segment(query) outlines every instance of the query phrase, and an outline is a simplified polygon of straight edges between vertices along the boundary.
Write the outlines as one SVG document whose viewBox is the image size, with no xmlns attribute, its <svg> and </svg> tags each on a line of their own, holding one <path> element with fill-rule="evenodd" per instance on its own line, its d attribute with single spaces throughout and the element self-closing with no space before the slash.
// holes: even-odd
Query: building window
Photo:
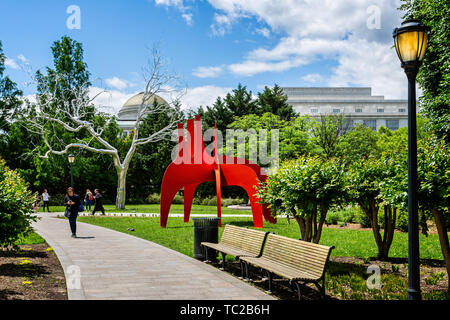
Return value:
<svg viewBox="0 0 450 320">
<path fill-rule="evenodd" d="M 372 130 L 376 130 L 376 120 L 364 120 L 363 124 L 368 127 L 372 129 Z"/>
<path fill-rule="evenodd" d="M 311 113 L 318 113 L 318 109 L 316 108 L 312 108 L 311 111 Z"/>
<path fill-rule="evenodd" d="M 340 113 L 340 109 L 333 109 L 333 113 Z"/>
<path fill-rule="evenodd" d="M 402 108 L 401 109 L 400 107 L 399 112 L 404 113 L 406 112 L 406 109 Z"/>
<path fill-rule="evenodd" d="M 382 108 L 377 108 L 377 113 L 383 113 L 384 111 L 384 109 Z"/>
<path fill-rule="evenodd" d="M 357 113 L 362 113 L 362 108 L 356 108 L 355 111 Z"/>
<path fill-rule="evenodd" d="M 395 130 L 399 129 L 399 120 L 386 120 L 386 127 L 391 130 Z"/>
<path fill-rule="evenodd" d="M 347 131 L 354 127 L 354 120 L 346 119 L 345 120 L 343 126 L 344 124 L 344 130 Z"/>
</svg>

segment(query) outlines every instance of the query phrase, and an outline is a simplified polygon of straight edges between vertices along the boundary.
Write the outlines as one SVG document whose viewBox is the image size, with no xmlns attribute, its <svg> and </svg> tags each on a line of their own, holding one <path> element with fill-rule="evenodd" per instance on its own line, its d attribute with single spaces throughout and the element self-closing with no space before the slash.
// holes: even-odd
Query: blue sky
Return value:
<svg viewBox="0 0 450 320">
<path fill-rule="evenodd" d="M 170 69 L 184 80 L 189 90 L 182 100 L 186 108 L 213 103 L 218 95 L 223 95 L 239 83 L 245 85 L 255 93 L 266 85 L 270 86 L 276 83 L 282 86 L 372 86 L 374 94 L 384 95 L 388 98 L 405 98 L 404 77 L 392 47 L 392 29 L 399 25 L 401 14 L 397 9 L 399 1 L 385 0 L 269 0 L 261 1 L 239 0 L 55 0 L 26 1 L 22 0 L 2 0 L 0 4 L 0 36 L 7 59 L 7 74 L 24 89 L 26 95 L 33 94 L 33 88 L 24 86 L 27 76 L 18 65 L 26 61 L 35 71 L 52 64 L 50 45 L 66 34 L 83 44 L 86 60 L 93 79 L 103 79 L 93 83 L 93 91 L 105 86 L 110 92 L 99 104 L 112 105 L 116 110 L 129 97 L 142 89 L 142 69 L 150 55 L 150 50 L 156 42 L 162 53 L 170 62 Z M 67 29 L 66 21 L 71 15 L 65 11 L 72 5 L 79 6 L 81 14 L 81 29 Z"/>
</svg>

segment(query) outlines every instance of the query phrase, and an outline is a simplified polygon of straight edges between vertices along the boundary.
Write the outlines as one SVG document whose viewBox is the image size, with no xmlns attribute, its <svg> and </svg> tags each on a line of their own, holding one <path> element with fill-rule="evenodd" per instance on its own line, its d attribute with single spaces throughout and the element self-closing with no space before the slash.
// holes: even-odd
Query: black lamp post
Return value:
<svg viewBox="0 0 450 320">
<path fill-rule="evenodd" d="M 73 174 L 72 170 L 73 164 L 75 160 L 75 156 L 71 154 L 68 156 L 68 160 L 70 165 L 71 184 L 72 189 L 74 187 Z"/>
<path fill-rule="evenodd" d="M 423 60 L 427 46 L 429 30 L 422 22 L 411 18 L 402 23 L 401 27 L 394 29 L 393 35 L 395 46 L 397 53 L 408 79 L 408 211 L 409 215 L 408 220 L 408 284 L 408 300 L 421 300 L 420 281 L 420 276 L 418 212 L 418 208 L 417 191 L 418 187 L 417 174 L 417 144 L 416 121 L 416 77 Z"/>
</svg>

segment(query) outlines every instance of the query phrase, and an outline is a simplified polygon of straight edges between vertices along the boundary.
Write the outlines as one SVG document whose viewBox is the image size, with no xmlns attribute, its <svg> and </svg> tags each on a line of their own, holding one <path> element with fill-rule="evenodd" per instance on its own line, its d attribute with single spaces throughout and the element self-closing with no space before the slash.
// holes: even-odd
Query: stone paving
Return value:
<svg viewBox="0 0 450 320">
<path fill-rule="evenodd" d="M 268 300 L 274 298 L 260 290 L 214 267 L 149 241 L 116 231 L 88 224 L 77 222 L 77 238 L 71 238 L 70 229 L 67 219 L 56 218 L 56 214 L 38 214 L 41 219 L 33 225 L 35 231 L 43 237 L 55 251 L 65 272 L 69 300 L 102 299 L 189 300 Z M 80 270 L 80 277 L 76 278 L 77 270 Z"/>
</svg>

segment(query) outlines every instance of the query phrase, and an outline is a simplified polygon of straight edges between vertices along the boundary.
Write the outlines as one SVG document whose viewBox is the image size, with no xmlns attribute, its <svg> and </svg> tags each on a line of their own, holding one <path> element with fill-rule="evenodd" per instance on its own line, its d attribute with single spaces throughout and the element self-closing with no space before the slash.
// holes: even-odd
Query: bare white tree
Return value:
<svg viewBox="0 0 450 320">
<path fill-rule="evenodd" d="M 62 101 L 57 95 L 58 83 L 65 75 L 57 75 L 52 79 L 53 85 L 44 84 L 34 77 L 35 82 L 40 86 L 40 91 L 36 96 L 36 104 L 35 116 L 31 118 L 27 129 L 36 134 L 40 135 L 47 149 L 42 152 L 42 147 L 37 147 L 32 151 L 43 158 L 48 158 L 50 154 L 61 155 L 67 154 L 71 148 L 80 148 L 97 153 L 111 155 L 117 174 L 117 185 L 116 208 L 125 209 L 126 191 L 126 179 L 129 166 L 138 146 L 163 140 L 170 138 L 177 123 L 181 120 L 173 110 L 173 105 L 178 101 L 183 91 L 177 88 L 179 78 L 168 73 L 165 62 L 158 50 L 153 49 L 152 55 L 147 67 L 143 69 L 145 84 L 134 127 L 131 133 L 131 144 L 125 156 L 121 158 L 118 148 L 110 144 L 102 135 L 108 123 L 101 127 L 86 119 L 92 119 L 88 113 L 94 109 L 89 107 L 100 94 L 105 94 L 106 90 L 99 93 L 89 98 L 87 85 L 71 90 L 64 96 L 71 96 L 70 101 L 66 100 Z M 140 127 L 145 116 L 160 113 L 169 114 L 170 120 L 167 126 L 148 136 L 140 137 Z M 57 137 L 56 131 L 58 127 L 72 133 L 77 133 L 84 130 L 88 133 L 89 139 L 80 139 L 74 138 L 74 142 L 66 143 Z M 156 95 L 160 95 L 176 97 L 166 104 L 160 103 L 154 103 Z M 51 143 L 49 137 L 53 141 L 57 140 L 57 143 Z"/>
</svg>

